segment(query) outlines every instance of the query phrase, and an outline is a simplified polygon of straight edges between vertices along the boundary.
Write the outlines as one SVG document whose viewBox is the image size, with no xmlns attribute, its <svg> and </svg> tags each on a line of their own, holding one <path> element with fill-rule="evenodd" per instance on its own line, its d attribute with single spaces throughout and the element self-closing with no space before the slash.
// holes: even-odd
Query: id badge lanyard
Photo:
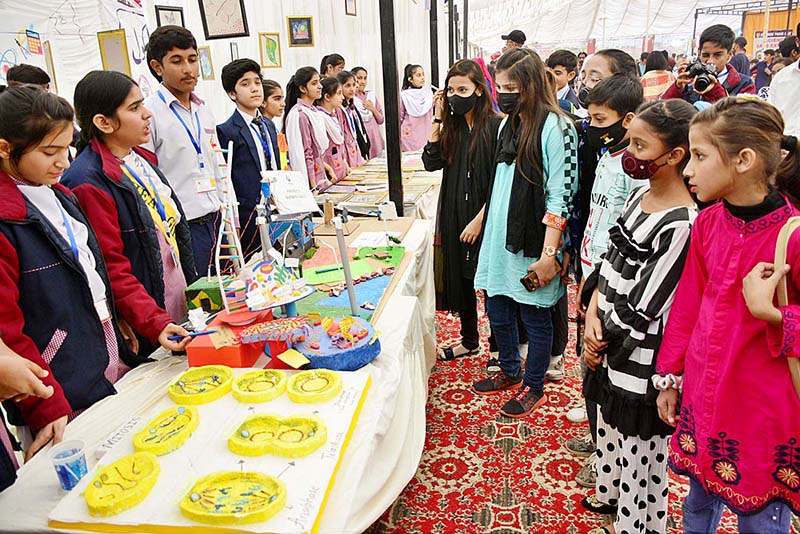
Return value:
<svg viewBox="0 0 800 534">
<path fill-rule="evenodd" d="M 67 233 L 69 242 L 76 262 L 80 263 L 80 254 L 75 235 L 71 223 L 70 223 L 64 210 L 60 203 L 57 201 L 58 208 L 59 208 L 63 223 L 66 228 Z"/>
<path fill-rule="evenodd" d="M 195 119 L 197 126 L 197 137 L 194 136 L 191 130 L 172 104 L 169 104 L 168 107 L 183 127 L 187 134 L 196 152 L 199 166 L 201 172 L 205 172 L 205 164 L 200 143 L 202 138 L 201 133 L 201 126 L 197 109 L 194 113 Z M 166 106 L 167 104 L 166 100 L 160 90 L 157 93 L 159 97 Z"/>
<path fill-rule="evenodd" d="M 277 168 L 273 151 L 271 144 L 271 140 L 267 132 L 268 137 L 267 141 L 263 139 L 258 129 L 251 123 L 249 125 L 251 129 L 255 132 L 257 136 L 260 141 L 265 152 L 268 156 L 271 163 L 273 169 Z M 265 128 L 266 131 L 266 125 Z"/>
<path fill-rule="evenodd" d="M 176 265 L 179 265 L 177 256 L 172 243 L 172 234 L 169 226 L 164 203 L 149 172 L 147 172 L 145 168 L 144 173 L 152 189 L 148 189 L 137 173 L 127 163 L 123 162 L 123 166 L 129 177 L 136 181 L 143 190 L 154 200 L 157 212 L 162 222 L 166 239 L 170 247 Z"/>
</svg>

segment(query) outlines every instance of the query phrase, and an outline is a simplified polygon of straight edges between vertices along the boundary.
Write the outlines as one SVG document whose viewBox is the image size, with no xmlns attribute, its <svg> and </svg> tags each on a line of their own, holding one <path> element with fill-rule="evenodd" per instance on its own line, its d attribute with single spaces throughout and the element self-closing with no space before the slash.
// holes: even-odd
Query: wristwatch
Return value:
<svg viewBox="0 0 800 534">
<path fill-rule="evenodd" d="M 542 251 L 543 255 L 550 257 L 555 257 L 558 252 L 558 250 L 555 246 L 545 245 Z"/>
</svg>

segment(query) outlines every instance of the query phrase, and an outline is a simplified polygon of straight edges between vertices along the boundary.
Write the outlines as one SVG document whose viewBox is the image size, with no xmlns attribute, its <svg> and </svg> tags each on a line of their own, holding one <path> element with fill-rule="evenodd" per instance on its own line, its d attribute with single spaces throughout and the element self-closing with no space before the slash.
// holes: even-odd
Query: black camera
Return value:
<svg viewBox="0 0 800 534">
<path fill-rule="evenodd" d="M 716 67 L 710 64 L 706 64 L 699 61 L 696 61 L 687 68 L 687 71 L 690 77 L 694 78 L 693 86 L 696 91 L 701 93 L 706 91 L 712 83 L 711 78 L 712 76 L 716 77 Z"/>
</svg>

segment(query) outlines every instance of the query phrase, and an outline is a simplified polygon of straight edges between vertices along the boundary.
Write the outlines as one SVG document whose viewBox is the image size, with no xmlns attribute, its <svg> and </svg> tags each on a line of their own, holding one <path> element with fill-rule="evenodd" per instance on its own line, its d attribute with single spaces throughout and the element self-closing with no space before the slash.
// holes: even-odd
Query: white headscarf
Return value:
<svg viewBox="0 0 800 534">
<path fill-rule="evenodd" d="M 371 121 L 373 118 L 372 112 L 366 108 L 365 103 L 368 100 L 375 104 L 375 97 L 374 92 L 367 90 L 365 94 L 363 99 L 357 95 L 354 99 L 354 104 L 360 115 L 365 123 Z"/>
<path fill-rule="evenodd" d="M 298 101 L 296 105 L 292 107 L 286 118 L 286 132 L 288 147 L 289 160 L 294 171 L 299 171 L 308 179 L 305 161 L 305 155 L 303 142 L 299 124 L 300 113 L 304 113 L 308 118 L 310 122 L 315 143 L 319 150 L 320 154 L 324 153 L 327 149 L 329 145 L 328 137 L 324 118 L 320 112 Z"/>
<path fill-rule="evenodd" d="M 406 111 L 410 116 L 417 117 L 424 116 L 431 110 L 433 103 L 433 93 L 430 87 L 425 87 L 421 88 L 411 88 L 401 91 L 401 96 Z"/>
<path fill-rule="evenodd" d="M 318 109 L 323 117 L 327 134 L 331 142 L 335 145 L 342 145 L 344 141 L 344 137 L 338 120 L 335 115 L 335 110 L 333 116 L 328 113 L 324 108 L 319 107 Z"/>
</svg>

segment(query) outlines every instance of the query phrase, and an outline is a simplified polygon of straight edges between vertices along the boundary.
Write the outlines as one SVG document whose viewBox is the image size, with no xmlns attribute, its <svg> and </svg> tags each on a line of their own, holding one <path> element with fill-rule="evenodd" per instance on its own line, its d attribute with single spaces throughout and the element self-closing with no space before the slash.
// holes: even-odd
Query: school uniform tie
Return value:
<svg viewBox="0 0 800 534">
<path fill-rule="evenodd" d="M 261 146 L 262 152 L 264 156 L 265 165 L 267 170 L 272 170 L 273 167 L 270 156 L 270 151 L 268 151 L 266 143 L 270 143 L 271 141 L 266 129 L 263 118 L 259 116 L 260 117 L 255 117 L 252 121 L 258 129 L 262 141 Z"/>
</svg>

